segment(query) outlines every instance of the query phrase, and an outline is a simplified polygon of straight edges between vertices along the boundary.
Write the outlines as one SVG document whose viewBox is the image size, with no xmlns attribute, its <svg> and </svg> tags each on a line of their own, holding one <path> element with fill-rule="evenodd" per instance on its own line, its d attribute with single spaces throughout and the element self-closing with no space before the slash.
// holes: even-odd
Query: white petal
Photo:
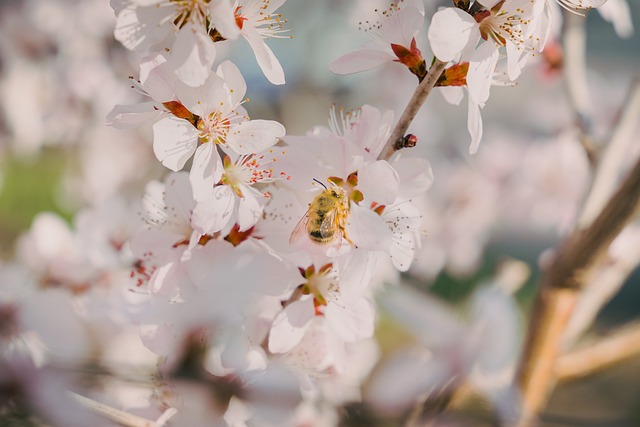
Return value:
<svg viewBox="0 0 640 427">
<path fill-rule="evenodd" d="M 468 98 L 468 117 L 467 124 L 469 133 L 471 137 L 471 143 L 469 149 L 469 153 L 472 155 L 476 153 L 479 147 L 483 132 L 483 124 L 479 105 L 474 102 L 470 96 Z"/>
<path fill-rule="evenodd" d="M 140 82 L 143 89 L 155 100 L 159 102 L 167 102 L 175 99 L 175 88 L 177 80 L 176 76 L 173 70 L 167 63 L 167 59 L 161 54 L 155 54 L 144 58 L 141 62 L 140 67 Z"/>
<path fill-rule="evenodd" d="M 430 349 L 437 349 L 446 348 L 461 338 L 465 331 L 464 327 L 456 314 L 444 304 L 435 298 L 424 293 L 404 286 L 389 287 L 380 300 L 382 307 L 411 331 L 421 342 L 425 346 Z"/>
<path fill-rule="evenodd" d="M 455 7 L 448 7 L 439 11 L 434 14 L 428 32 L 428 38 L 433 52 L 436 57 L 442 61 L 447 62 L 453 60 L 471 41 L 476 40 L 479 36 L 479 28 L 473 17 L 467 13 Z"/>
<path fill-rule="evenodd" d="M 436 358 L 427 352 L 421 353 L 404 351 L 391 356 L 379 369 L 367 389 L 368 395 L 366 400 L 376 408 L 391 414 L 399 414 L 415 406 L 420 396 L 433 394 L 441 390 L 446 381 L 451 380 L 450 371 L 440 358 Z"/>
<path fill-rule="evenodd" d="M 234 14 L 234 10 L 230 1 L 228 0 L 213 0 L 209 5 L 209 15 L 214 28 L 226 39 L 235 40 L 240 35 L 240 30 L 236 22 Z"/>
<path fill-rule="evenodd" d="M 165 112 L 155 107 L 155 102 L 145 102 L 140 104 L 128 105 L 116 105 L 113 109 L 107 116 L 107 125 L 120 129 L 129 129 L 138 127 L 146 123 L 160 118 Z"/>
<path fill-rule="evenodd" d="M 242 155 L 256 153 L 263 151 L 271 147 L 278 142 L 279 139 L 285 135 L 286 131 L 283 125 L 275 121 L 267 120 L 251 120 L 243 122 L 238 125 L 232 127 L 226 140 L 226 144 L 236 153 Z"/>
<path fill-rule="evenodd" d="M 392 242 L 392 236 L 391 231 L 379 215 L 371 210 L 352 203 L 346 229 L 348 236 L 354 243 L 357 247 L 372 251 L 382 251 L 388 249 Z"/>
<path fill-rule="evenodd" d="M 214 44 L 209 37 L 193 25 L 189 23 L 180 30 L 172 47 L 168 63 L 175 71 L 178 78 L 184 83 L 190 86 L 201 86 L 212 72 L 211 68 L 215 60 L 216 52 Z"/>
<path fill-rule="evenodd" d="M 528 58 L 528 54 L 521 48 L 517 47 L 514 43 L 507 39 L 506 41 L 507 61 L 507 70 L 508 78 L 512 81 L 516 80 L 519 76 Z"/>
<path fill-rule="evenodd" d="M 197 148 L 190 173 L 190 178 L 194 199 L 199 202 L 206 200 L 211 196 L 214 185 L 220 181 L 223 168 L 215 144 L 209 143 L 204 143 Z"/>
<path fill-rule="evenodd" d="M 340 289 L 341 301 L 347 304 L 353 303 L 363 297 L 365 291 L 369 285 L 374 270 L 375 256 L 372 252 L 363 250 L 356 249 L 351 251 L 346 255 L 335 260 L 340 277 Z"/>
<path fill-rule="evenodd" d="M 369 43 L 352 52 L 350 52 L 334 60 L 329 66 L 329 70 L 335 74 L 344 75 L 366 71 L 374 69 L 382 65 L 387 62 L 391 62 L 396 58 L 389 53 L 380 49 L 377 43 L 373 42 Z"/>
<path fill-rule="evenodd" d="M 165 180 L 164 198 L 167 209 L 177 217 L 172 221 L 178 221 L 184 224 L 189 224 L 191 213 L 196 204 L 193 197 L 188 173 L 184 172 L 170 174 Z"/>
<path fill-rule="evenodd" d="M 375 202 L 382 205 L 387 205 L 393 203 L 398 195 L 400 187 L 399 177 L 397 171 L 386 161 L 380 160 L 362 167 L 358 171 L 358 188 L 363 192 L 366 202 Z"/>
<path fill-rule="evenodd" d="M 393 14 L 387 19 L 383 21 L 383 26 L 381 29 L 381 37 L 385 42 L 397 44 L 401 45 L 408 49 L 410 47 L 412 39 L 416 37 L 424 24 L 424 14 L 414 7 L 406 6 L 399 11 Z"/>
<path fill-rule="evenodd" d="M 219 65 L 216 72 L 224 81 L 229 91 L 229 99 L 232 105 L 240 104 L 245 96 L 247 88 L 246 83 L 237 66 L 230 61 L 225 61 Z"/>
<path fill-rule="evenodd" d="M 249 25 L 246 25 L 242 31 L 243 36 L 247 39 L 256 57 L 257 62 L 264 74 L 270 82 L 277 85 L 281 85 L 285 83 L 285 78 L 283 69 L 279 62 L 269 47 L 264 42 L 257 30 Z"/>
<path fill-rule="evenodd" d="M 166 18 L 173 13 L 172 7 L 162 7 L 150 6 L 148 7 L 130 7 L 123 9 L 117 18 L 114 34 L 115 38 L 123 44 L 127 49 L 134 50 L 146 50 L 152 45 L 164 39 L 170 32 L 173 26 L 172 22 L 167 22 Z M 165 23 L 159 26 L 160 21 Z"/>
<path fill-rule="evenodd" d="M 464 89 L 461 87 L 449 86 L 446 86 L 438 88 L 445 101 L 453 105 L 459 105 L 464 97 Z"/>
<path fill-rule="evenodd" d="M 598 11 L 605 20 L 612 23 L 615 31 L 618 36 L 622 38 L 629 38 L 633 35 L 634 31 L 633 23 L 631 17 L 632 17 L 628 3 L 624 0 L 609 0 L 607 3 L 598 8 Z"/>
<path fill-rule="evenodd" d="M 240 198 L 238 209 L 238 221 L 239 231 L 243 232 L 254 226 L 258 222 L 262 215 L 263 210 L 262 207 L 254 195 L 244 193 L 245 197 Z"/>
<path fill-rule="evenodd" d="M 195 151 L 198 138 L 198 131 L 188 121 L 172 116 L 166 116 L 153 125 L 153 131 L 154 139 L 153 146 L 154 152 L 158 160 L 165 166 L 174 171 L 180 170 Z"/>
<path fill-rule="evenodd" d="M 329 303 L 326 308 L 325 313 L 325 317 L 328 325 L 338 337 L 347 342 L 355 342 L 373 336 L 374 326 L 374 309 L 370 302 L 363 298 L 354 304 L 344 307 L 337 303 Z"/>
<path fill-rule="evenodd" d="M 409 199 L 417 196 L 427 191 L 432 185 L 434 177 L 430 163 L 424 159 L 416 157 L 407 157 L 401 156 L 401 151 L 398 151 L 398 157 L 392 159 L 391 164 L 398 174 L 400 182 L 400 192 L 398 196 L 401 199 Z"/>
<path fill-rule="evenodd" d="M 191 222 L 194 229 L 199 231 L 203 234 L 212 234 L 223 229 L 228 223 L 232 216 L 233 210 L 235 203 L 235 196 L 231 187 L 223 184 L 212 189 L 211 197 L 201 202 L 198 202 L 193 212 Z"/>
<path fill-rule="evenodd" d="M 211 72 L 208 76 L 206 80 L 201 86 L 195 87 L 180 82 L 176 82 L 175 89 L 177 97 L 184 106 L 191 112 L 201 117 L 207 116 L 212 112 L 221 108 L 221 102 L 225 101 L 227 97 L 227 92 L 224 86 L 224 81 L 215 73 Z"/>
<path fill-rule="evenodd" d="M 301 341 L 310 323 L 314 316 L 315 311 L 312 296 L 306 295 L 299 300 L 291 303 L 284 308 L 276 317 L 273 323 L 269 336 L 268 348 L 271 353 L 283 353 L 290 350 Z"/>
<path fill-rule="evenodd" d="M 490 93 L 490 89 L 498 60 L 499 52 L 497 45 L 492 41 L 488 41 L 481 44 L 473 54 L 469 61 L 469 69 L 466 77 L 469 94 L 476 104 L 483 106 L 488 99 Z"/>
<path fill-rule="evenodd" d="M 472 300 L 472 321 L 469 340 L 477 343 L 475 354 L 476 364 L 472 381 L 482 389 L 492 392 L 507 388 L 511 385 L 513 370 L 517 357 L 519 341 L 519 323 L 517 306 L 512 297 L 498 287 L 491 286 L 478 289 L 474 294 Z"/>
</svg>

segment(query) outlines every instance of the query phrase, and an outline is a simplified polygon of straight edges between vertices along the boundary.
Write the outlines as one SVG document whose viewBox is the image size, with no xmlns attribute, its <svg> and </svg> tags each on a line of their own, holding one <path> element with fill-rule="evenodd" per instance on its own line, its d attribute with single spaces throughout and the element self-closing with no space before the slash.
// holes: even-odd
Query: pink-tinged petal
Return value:
<svg viewBox="0 0 640 427">
<path fill-rule="evenodd" d="M 244 79 L 237 66 L 230 61 L 225 61 L 219 65 L 216 72 L 223 80 L 229 92 L 229 100 L 233 106 L 241 103 L 246 93 L 247 87 Z"/>
<path fill-rule="evenodd" d="M 267 120 L 252 120 L 243 122 L 238 125 L 232 127 L 226 139 L 226 145 L 238 154 L 243 155 L 261 152 L 271 147 L 278 142 L 279 139 L 285 135 L 286 131 L 283 125 L 275 121 Z"/>
<path fill-rule="evenodd" d="M 174 171 L 180 170 L 195 151 L 198 139 L 198 131 L 188 121 L 172 116 L 166 116 L 153 125 L 153 131 L 154 139 L 153 146 L 154 152 L 158 160 L 166 167 Z"/>
<path fill-rule="evenodd" d="M 397 58 L 390 51 L 381 50 L 377 43 L 372 41 L 362 46 L 356 50 L 348 53 L 334 60 L 329 66 L 329 70 L 335 74 L 344 75 L 367 71 L 377 68 L 387 62 L 390 62 Z"/>
<path fill-rule="evenodd" d="M 499 55 L 499 51 L 497 45 L 492 41 L 488 41 L 481 44 L 471 57 L 469 63 L 469 69 L 467 75 L 467 85 L 469 93 L 469 97 L 473 99 L 476 104 L 483 106 L 488 99 Z"/>
<path fill-rule="evenodd" d="M 214 0 L 209 3 L 209 15 L 213 26 L 225 39 L 234 40 L 238 38 L 240 31 L 235 19 L 233 4 L 228 0 Z"/>
<path fill-rule="evenodd" d="M 338 337 L 347 342 L 355 342 L 373 336 L 375 313 L 372 304 L 364 298 L 353 304 L 346 307 L 339 303 L 329 303 L 326 307 L 324 314 L 328 325 Z"/>
<path fill-rule="evenodd" d="M 239 231 L 242 232 L 247 230 L 256 224 L 262 216 L 263 208 L 254 195 L 250 194 L 249 195 L 245 194 L 245 197 L 240 198 L 238 208 L 238 220 Z"/>
<path fill-rule="evenodd" d="M 459 105 L 464 97 L 464 90 L 462 87 L 447 86 L 443 87 L 439 87 L 438 89 L 441 94 L 447 103 L 454 105 Z"/>
<path fill-rule="evenodd" d="M 469 95 L 468 102 L 468 117 L 467 124 L 469 133 L 471 137 L 471 143 L 469 149 L 469 154 L 473 155 L 477 152 L 483 133 L 483 124 L 481 116 L 480 109 L 479 105 L 474 102 Z"/>
<path fill-rule="evenodd" d="M 258 64 L 266 77 L 272 84 L 281 85 L 285 83 L 285 78 L 283 69 L 279 62 L 269 47 L 265 43 L 256 29 L 249 25 L 245 25 L 242 31 L 242 34 L 249 43 L 256 57 Z"/>
<path fill-rule="evenodd" d="M 447 62 L 453 60 L 458 54 L 462 52 L 469 43 L 479 38 L 479 28 L 473 17 L 467 13 L 455 7 L 449 7 L 434 13 L 428 32 L 428 38 L 433 52 L 436 57 L 442 61 Z"/>
<path fill-rule="evenodd" d="M 212 234 L 223 229 L 228 223 L 232 216 L 235 203 L 235 196 L 231 187 L 223 184 L 212 189 L 212 193 L 210 198 L 197 204 L 193 212 L 191 219 L 191 223 L 194 229 L 204 234 Z"/>
<path fill-rule="evenodd" d="M 172 47 L 168 61 L 168 65 L 173 68 L 177 77 L 185 84 L 191 86 L 201 86 L 212 72 L 212 66 L 215 60 L 216 54 L 216 50 L 214 44 L 207 35 L 197 28 L 193 24 L 189 23 L 180 30 Z"/>
<path fill-rule="evenodd" d="M 380 160 L 375 162 L 368 164 L 358 170 L 358 188 L 364 195 L 366 203 L 375 202 L 381 205 L 387 205 L 393 203 L 398 195 L 400 188 L 400 181 L 397 171 L 386 161 Z"/>
<path fill-rule="evenodd" d="M 269 335 L 268 348 L 271 353 L 283 353 L 289 351 L 301 341 L 315 313 L 315 309 L 313 303 L 313 298 L 309 295 L 305 295 L 300 300 L 292 302 L 283 309 L 275 318 Z"/>
<path fill-rule="evenodd" d="M 371 210 L 352 203 L 346 229 L 348 236 L 357 247 L 367 250 L 374 251 L 383 251 L 388 249 L 392 242 L 392 234 L 390 229 L 384 222 L 380 216 Z"/>
<path fill-rule="evenodd" d="M 144 103 L 129 105 L 116 105 L 113 109 L 107 116 L 107 125 L 120 129 L 129 129 L 136 128 L 148 122 L 156 120 L 166 113 L 165 111 L 159 110 L 154 102 L 146 102 Z"/>
<path fill-rule="evenodd" d="M 430 163 L 425 159 L 414 157 L 403 157 L 400 150 L 396 157 L 391 159 L 391 164 L 398 174 L 400 182 L 399 198 L 405 200 L 420 195 L 428 190 L 432 185 L 434 177 Z"/>
<path fill-rule="evenodd" d="M 117 18 L 114 33 L 115 38 L 123 44 L 127 49 L 134 50 L 146 50 L 154 44 L 162 40 L 169 34 L 173 27 L 172 22 L 166 19 L 173 14 L 175 8 L 169 7 L 162 7 L 150 6 L 148 7 L 130 7 L 123 9 Z M 165 24 L 159 25 L 160 22 Z"/>
<path fill-rule="evenodd" d="M 383 23 L 380 36 L 385 42 L 397 44 L 409 48 L 411 44 L 412 39 L 416 37 L 424 24 L 424 14 L 414 7 L 406 6 L 399 11 L 393 14 L 387 19 Z"/>
<path fill-rule="evenodd" d="M 214 185 L 220 181 L 222 175 L 223 167 L 215 144 L 209 143 L 204 143 L 197 148 L 190 173 L 190 178 L 194 199 L 199 202 L 207 200 L 211 196 Z"/>
<path fill-rule="evenodd" d="M 155 54 L 142 59 L 140 67 L 140 83 L 143 89 L 155 100 L 159 102 L 167 102 L 175 99 L 175 88 L 177 80 L 176 76 L 173 70 L 167 63 L 167 59 L 161 54 Z"/>
</svg>

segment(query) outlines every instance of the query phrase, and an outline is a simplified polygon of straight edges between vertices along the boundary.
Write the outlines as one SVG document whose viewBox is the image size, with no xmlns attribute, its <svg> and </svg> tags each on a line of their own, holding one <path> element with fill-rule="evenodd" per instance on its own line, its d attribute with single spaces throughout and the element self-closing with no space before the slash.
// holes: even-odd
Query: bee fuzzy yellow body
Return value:
<svg viewBox="0 0 640 427">
<path fill-rule="evenodd" d="M 325 245 L 331 244 L 339 238 L 346 238 L 345 227 L 349 211 L 349 202 L 343 189 L 339 187 L 332 187 L 324 190 L 316 196 L 310 204 L 307 212 L 296 226 L 290 238 L 291 244 L 305 233 L 311 241 L 318 244 Z"/>
</svg>

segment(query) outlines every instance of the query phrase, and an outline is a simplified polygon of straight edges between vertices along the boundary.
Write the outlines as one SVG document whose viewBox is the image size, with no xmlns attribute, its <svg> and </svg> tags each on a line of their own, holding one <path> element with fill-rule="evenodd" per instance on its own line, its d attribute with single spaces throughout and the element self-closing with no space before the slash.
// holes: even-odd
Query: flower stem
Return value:
<svg viewBox="0 0 640 427">
<path fill-rule="evenodd" d="M 420 82 L 402 114 L 380 154 L 378 158 L 381 160 L 388 160 L 396 150 L 395 146 L 397 141 L 404 136 L 411 123 L 422 106 L 445 69 L 446 63 L 439 60 L 435 59 L 428 72 L 426 77 Z"/>
</svg>

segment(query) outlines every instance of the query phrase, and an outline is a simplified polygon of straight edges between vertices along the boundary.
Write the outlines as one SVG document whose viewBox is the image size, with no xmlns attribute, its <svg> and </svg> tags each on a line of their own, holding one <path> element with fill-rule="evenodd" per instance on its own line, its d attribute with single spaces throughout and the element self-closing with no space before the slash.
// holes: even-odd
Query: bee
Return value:
<svg viewBox="0 0 640 427">
<path fill-rule="evenodd" d="M 315 243 L 323 245 L 328 245 L 333 243 L 340 238 L 344 238 L 351 242 L 346 235 L 345 227 L 347 218 L 349 213 L 349 202 L 345 190 L 340 187 L 336 186 L 329 188 L 319 181 L 314 179 L 317 182 L 322 185 L 325 189 L 316 196 L 309 205 L 309 209 L 295 227 L 290 237 L 289 242 L 291 244 L 298 240 L 302 235 L 307 234 L 310 240 Z"/>
</svg>

